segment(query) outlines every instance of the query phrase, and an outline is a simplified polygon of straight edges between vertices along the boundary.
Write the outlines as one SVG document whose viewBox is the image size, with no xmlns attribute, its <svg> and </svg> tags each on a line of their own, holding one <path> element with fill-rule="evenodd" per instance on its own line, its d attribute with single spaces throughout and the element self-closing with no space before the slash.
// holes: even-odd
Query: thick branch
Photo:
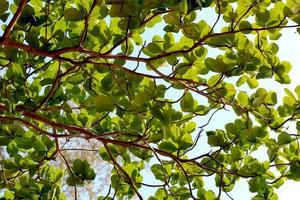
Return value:
<svg viewBox="0 0 300 200">
<path fill-rule="evenodd" d="M 8 25 L 3 34 L 1 40 L 3 41 L 7 39 L 10 35 L 12 31 L 15 24 L 21 15 L 22 13 L 22 11 L 26 5 L 27 0 L 21 0 L 21 1 L 18 7 L 16 12 Z"/>
</svg>

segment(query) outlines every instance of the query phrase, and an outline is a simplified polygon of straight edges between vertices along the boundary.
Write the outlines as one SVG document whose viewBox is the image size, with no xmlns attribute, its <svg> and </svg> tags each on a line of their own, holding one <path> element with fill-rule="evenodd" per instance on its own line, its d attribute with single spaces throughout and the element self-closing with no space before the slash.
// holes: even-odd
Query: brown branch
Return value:
<svg viewBox="0 0 300 200">
<path fill-rule="evenodd" d="M 59 65 L 59 69 L 58 67 L 56 78 L 53 80 L 52 85 L 49 91 L 45 97 L 43 98 L 39 104 L 35 109 L 35 111 L 41 108 L 44 104 L 48 102 L 48 101 L 55 92 L 55 91 L 58 87 L 60 80 L 61 76 L 60 78 L 60 63 Z"/>
<path fill-rule="evenodd" d="M 64 148 L 66 149 L 61 149 L 61 151 L 87 151 L 98 152 L 99 150 L 94 149 L 90 149 L 76 148 Z"/>
<path fill-rule="evenodd" d="M 137 183 L 143 185 L 143 186 L 152 187 L 163 187 L 166 185 L 158 185 L 160 184 L 157 185 L 144 183 L 140 182 L 142 183 Z"/>
<path fill-rule="evenodd" d="M 97 3 L 98 0 L 94 0 L 90 9 L 86 16 L 85 15 L 84 27 L 83 31 L 80 37 L 79 44 L 79 46 L 83 43 L 87 36 L 87 34 L 89 26 L 89 19 L 91 14 L 95 7 L 96 7 Z"/>
<path fill-rule="evenodd" d="M 213 25 L 208 34 L 209 36 L 211 34 L 218 23 L 220 19 L 221 15 L 221 6 L 219 0 L 215 0 L 218 10 L 218 15 L 216 20 Z"/>
<path fill-rule="evenodd" d="M 185 176 L 188 184 L 189 190 L 189 192 L 191 196 L 191 198 L 195 200 L 196 199 L 198 198 L 195 198 L 192 190 L 191 183 L 189 179 L 188 175 L 186 171 L 180 162 L 181 161 L 176 160 L 174 161 L 178 164 Z"/>
<path fill-rule="evenodd" d="M 235 29 L 240 22 L 251 10 L 253 8 L 259 3 L 261 3 L 259 1 L 255 0 L 254 0 L 248 8 L 241 16 L 236 22 L 235 26 L 233 27 L 233 31 Z"/>
<path fill-rule="evenodd" d="M 92 56 L 91 58 L 114 59 L 126 60 L 131 61 L 136 61 L 148 63 L 151 61 L 155 60 L 176 54 L 182 54 L 190 52 L 199 46 L 201 46 L 204 41 L 210 38 L 231 34 L 237 33 L 245 31 L 258 31 L 269 30 L 279 28 L 295 28 L 300 27 L 300 23 L 295 25 L 282 25 L 284 26 L 278 25 L 269 27 L 253 28 L 248 28 L 237 30 L 225 32 L 218 33 L 207 35 L 202 38 L 196 43 L 188 49 L 182 50 L 178 50 L 158 55 L 153 57 L 147 58 L 135 57 L 123 55 L 119 55 L 101 54 L 97 52 L 79 47 L 70 47 L 49 51 L 44 50 L 32 47 L 32 46 L 20 43 L 20 42 L 9 40 L 4 40 L 0 41 L 0 45 L 13 47 L 16 48 L 21 49 L 28 53 L 36 55 L 50 57 L 56 59 L 60 59 L 72 63 L 79 63 L 72 59 L 63 57 L 60 56 L 65 53 L 74 52 L 85 54 Z"/>
<path fill-rule="evenodd" d="M 50 133 L 40 128 L 34 124 L 31 123 L 23 119 L 17 117 L 5 116 L 0 116 L 0 121 L 17 121 L 22 123 L 26 126 L 32 128 L 38 132 L 48 136 L 52 136 L 50 137 L 54 136 Z"/>
<path fill-rule="evenodd" d="M 55 128 L 59 128 L 64 129 L 70 131 L 75 131 L 75 132 L 83 134 L 84 135 L 80 135 L 74 136 L 89 139 L 95 139 L 103 143 L 104 144 L 110 144 L 119 145 L 125 147 L 130 147 L 139 148 L 143 149 L 150 150 L 154 149 L 157 153 L 163 156 L 169 157 L 177 162 L 181 162 L 193 164 L 205 170 L 210 171 L 216 173 L 222 173 L 217 169 L 208 167 L 205 165 L 200 163 L 195 160 L 191 159 L 182 159 L 179 157 L 168 152 L 155 148 L 150 147 L 137 143 L 111 139 L 104 137 L 106 135 L 96 135 L 91 131 L 84 128 L 55 122 L 37 114 L 32 112 L 27 111 L 24 111 L 21 113 L 25 116 L 30 118 L 44 123 Z M 255 177 L 256 175 L 247 176 L 228 170 L 222 172 L 225 174 L 236 175 L 236 176 L 245 177 Z M 5 105 L 1 104 L 0 105 L 0 110 L 8 110 Z M 17 108 L 17 110 L 22 111 L 22 108 Z M 209 155 L 205 155 L 212 159 L 214 159 Z M 222 166 L 221 162 L 219 164 Z"/>
<path fill-rule="evenodd" d="M 10 35 L 12 31 L 15 24 L 21 15 L 22 13 L 22 11 L 26 5 L 27 1 L 25 0 L 21 0 L 19 4 L 16 12 L 8 25 L 5 30 L 1 38 L 1 41 L 3 41 L 7 39 Z"/>
<path fill-rule="evenodd" d="M 182 50 L 178 50 L 162 54 L 146 59 L 148 61 L 156 60 L 176 54 L 183 54 L 191 52 L 193 50 L 199 46 L 201 46 L 204 41 L 210 38 L 226 35 L 233 34 L 246 31 L 259 31 L 270 30 L 278 28 L 295 28 L 300 27 L 300 24 L 292 25 L 285 25 L 281 26 L 281 24 L 277 25 L 268 27 L 252 28 L 248 28 L 223 32 L 211 34 L 208 34 L 202 38 L 188 49 Z"/>
</svg>

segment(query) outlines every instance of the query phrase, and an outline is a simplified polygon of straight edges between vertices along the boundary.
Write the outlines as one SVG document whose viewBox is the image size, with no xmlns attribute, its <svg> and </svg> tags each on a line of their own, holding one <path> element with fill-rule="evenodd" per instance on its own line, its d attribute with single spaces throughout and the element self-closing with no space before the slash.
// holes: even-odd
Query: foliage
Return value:
<svg viewBox="0 0 300 200">
<path fill-rule="evenodd" d="M 291 64 L 276 57 L 279 47 L 276 43 L 285 28 L 294 28 L 300 31 L 300 2 L 295 0 L 193 0 L 83 0 L 66 1 L 62 0 L 0 0 L 0 18 L 3 22 L 2 29 L 0 59 L 1 70 L 0 77 L 0 143 L 8 154 L 1 160 L 0 183 L 4 199 L 66 199 L 60 187 L 67 184 L 74 189 L 77 198 L 77 189 L 92 181 L 99 175 L 87 160 L 75 158 L 71 161 L 64 157 L 66 143 L 72 140 L 94 140 L 101 144 L 98 155 L 112 167 L 109 192 L 98 199 L 147 198 L 140 190 L 145 187 L 156 188 L 150 199 L 217 199 L 231 191 L 239 179 L 246 179 L 249 184 L 249 190 L 257 195 L 253 199 L 278 199 L 274 189 L 279 187 L 287 180 L 300 180 L 299 134 L 300 126 L 300 86 L 291 91 L 287 89 L 282 102 L 277 100 L 276 91 L 268 91 L 259 85 L 259 79 L 273 79 L 281 84 L 289 84 Z M 236 115 L 223 129 L 205 130 L 207 124 L 214 123 L 212 115 L 227 108 Z M 268 156 L 264 161 L 258 160 L 253 154 L 260 146 L 266 148 Z M 202 14 L 207 9 L 213 9 L 215 21 L 212 25 L 204 20 Z M 206 190 L 205 176 L 214 176 L 217 190 Z M 199 153 L 199 145 L 207 140 L 210 147 L 206 153 Z M 60 168 L 54 164 L 59 156 L 67 168 Z M 287 132 L 287 124 L 296 125 L 297 131 Z M 215 58 L 206 56 L 212 51 L 220 52 Z M 206 124 L 195 123 L 196 119 L 208 119 Z M 152 175 L 158 182 L 147 181 Z M 151 42 L 147 38 L 149 34 L 154 34 Z M 243 91 L 246 82 L 248 86 L 247 92 Z M 152 169 L 145 174 L 148 165 Z"/>
</svg>

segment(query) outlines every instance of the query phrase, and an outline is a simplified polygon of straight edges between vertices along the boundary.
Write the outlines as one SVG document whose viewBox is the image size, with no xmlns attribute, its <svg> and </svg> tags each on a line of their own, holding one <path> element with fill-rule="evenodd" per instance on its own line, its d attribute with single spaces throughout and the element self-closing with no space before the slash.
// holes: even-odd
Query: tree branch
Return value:
<svg viewBox="0 0 300 200">
<path fill-rule="evenodd" d="M 21 15 L 22 13 L 22 11 L 26 5 L 27 0 L 21 0 L 19 4 L 16 12 L 8 25 L 5 30 L 1 38 L 1 41 L 3 41 L 7 39 L 10 35 L 12 31 L 15 24 Z"/>
</svg>

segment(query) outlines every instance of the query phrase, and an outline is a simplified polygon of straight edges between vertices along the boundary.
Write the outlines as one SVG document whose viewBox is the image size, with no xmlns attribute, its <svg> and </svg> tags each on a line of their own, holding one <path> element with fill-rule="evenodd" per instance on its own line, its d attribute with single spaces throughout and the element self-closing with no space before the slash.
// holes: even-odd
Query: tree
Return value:
<svg viewBox="0 0 300 200">
<path fill-rule="evenodd" d="M 256 194 L 255 199 L 278 199 L 273 188 L 278 188 L 287 180 L 300 180 L 299 136 L 300 126 L 300 85 L 293 91 L 285 89 L 286 95 L 282 101 L 277 100 L 276 91 L 269 91 L 259 85 L 261 79 L 273 79 L 283 85 L 290 82 L 289 72 L 292 65 L 287 61 L 281 61 L 277 55 L 279 47 L 276 42 L 287 27 L 300 30 L 300 2 L 295 0 L 190 0 L 91 0 L 87 1 L 41 0 L 0 0 L 0 18 L 3 22 L 2 29 L 0 59 L 1 66 L 0 93 L 0 143 L 4 151 L 1 161 L 0 183 L 4 199 L 66 199 L 61 187 L 67 185 L 72 188 L 77 200 L 79 188 L 94 180 L 101 174 L 91 163 L 91 159 L 77 157 L 78 153 L 66 157 L 68 151 L 83 152 L 101 157 L 96 166 L 106 162 L 109 169 L 110 186 L 100 199 L 128 198 L 173 199 L 219 199 L 230 192 L 238 180 L 243 179 L 248 181 L 250 191 Z M 222 129 L 206 130 L 208 123 L 218 123 L 213 119 L 214 114 L 226 109 L 236 116 Z M 206 188 L 203 177 L 214 176 L 217 192 Z M 259 160 L 252 154 L 262 146 L 268 151 L 264 161 Z M 211 24 L 204 20 L 202 15 L 208 9 L 213 9 L 215 21 Z M 150 198 L 140 190 L 146 186 L 155 191 Z M 215 59 L 208 56 L 208 52 L 219 52 Z M 198 151 L 205 142 L 210 148 L 202 148 L 202 152 Z M 287 130 L 288 125 L 296 126 L 296 130 Z M 207 123 L 196 123 L 204 118 Z M 153 35 L 152 40 L 148 38 L 149 33 Z M 58 165 L 60 159 L 64 165 Z"/>
</svg>

